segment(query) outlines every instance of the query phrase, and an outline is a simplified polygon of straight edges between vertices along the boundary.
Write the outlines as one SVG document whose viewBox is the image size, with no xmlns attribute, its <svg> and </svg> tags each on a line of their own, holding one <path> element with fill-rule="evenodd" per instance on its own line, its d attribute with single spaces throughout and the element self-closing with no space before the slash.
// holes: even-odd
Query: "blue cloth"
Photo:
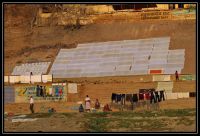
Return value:
<svg viewBox="0 0 200 136">
<path fill-rule="evenodd" d="M 119 94 L 116 95 L 117 99 L 117 102 L 121 101 L 121 95 Z"/>
<path fill-rule="evenodd" d="M 58 96 L 59 94 L 59 88 L 57 86 L 55 89 L 55 95 Z"/>
</svg>

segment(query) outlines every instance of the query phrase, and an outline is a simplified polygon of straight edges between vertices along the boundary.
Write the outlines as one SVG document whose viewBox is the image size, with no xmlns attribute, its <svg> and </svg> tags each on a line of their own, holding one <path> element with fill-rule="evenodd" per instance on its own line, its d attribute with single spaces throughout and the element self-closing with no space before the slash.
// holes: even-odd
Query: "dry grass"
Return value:
<svg viewBox="0 0 200 136">
<path fill-rule="evenodd" d="M 141 112 L 108 112 L 86 113 L 55 113 L 51 114 L 47 113 L 43 113 L 27 115 L 28 118 L 38 118 L 38 120 L 34 122 L 17 123 L 19 125 L 15 129 L 11 129 L 16 123 L 12 123 L 6 120 L 5 130 L 8 131 L 27 131 L 25 130 L 31 131 L 39 131 L 41 126 L 44 126 L 43 131 L 47 132 L 55 130 L 61 132 L 68 132 L 73 130 L 77 132 L 136 132 L 140 131 L 145 132 L 160 131 L 160 132 L 164 131 L 168 131 L 172 132 L 177 131 L 182 127 L 182 132 L 187 131 L 195 131 L 195 123 L 196 109 L 188 109 L 176 110 L 170 109 L 172 110 L 149 111 Z M 32 130 L 31 130 L 30 126 L 32 126 Z M 58 127 L 58 130 L 55 129 Z"/>
</svg>

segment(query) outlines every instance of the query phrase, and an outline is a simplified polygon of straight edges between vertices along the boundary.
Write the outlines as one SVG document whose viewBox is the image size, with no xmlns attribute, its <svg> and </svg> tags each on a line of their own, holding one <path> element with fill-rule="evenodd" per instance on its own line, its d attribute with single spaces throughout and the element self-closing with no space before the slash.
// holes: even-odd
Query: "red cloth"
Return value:
<svg viewBox="0 0 200 136">
<path fill-rule="evenodd" d="M 150 70 L 150 74 L 162 74 L 162 70 L 158 69 L 159 70 Z"/>
<path fill-rule="evenodd" d="M 59 90 L 59 95 L 62 95 L 62 89 Z"/>
<path fill-rule="evenodd" d="M 8 113 L 8 115 L 9 117 L 14 116 L 14 113 L 10 113 L 12 112 Z"/>
<path fill-rule="evenodd" d="M 144 93 L 144 99 L 146 100 L 150 100 L 150 94 L 148 93 Z"/>
<path fill-rule="evenodd" d="M 176 77 L 178 77 L 178 72 L 175 72 Z"/>
<path fill-rule="evenodd" d="M 139 93 L 139 100 L 144 100 L 144 94 L 143 93 Z"/>
<path fill-rule="evenodd" d="M 108 111 L 112 111 L 107 103 L 104 107 L 103 111 L 105 112 Z"/>
</svg>

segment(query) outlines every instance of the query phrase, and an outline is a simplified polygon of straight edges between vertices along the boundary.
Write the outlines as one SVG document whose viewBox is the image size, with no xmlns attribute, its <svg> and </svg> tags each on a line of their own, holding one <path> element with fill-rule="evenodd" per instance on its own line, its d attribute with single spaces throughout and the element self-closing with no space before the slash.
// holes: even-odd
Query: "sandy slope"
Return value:
<svg viewBox="0 0 200 136">
<path fill-rule="evenodd" d="M 5 56 L 4 61 L 5 67 L 5 74 L 10 74 L 17 62 L 20 63 L 29 61 L 33 60 L 42 61 L 48 60 L 49 61 L 53 61 L 59 49 L 63 47 L 63 45 L 90 42 L 97 42 L 110 41 L 121 40 L 136 39 L 156 37 L 169 36 L 171 37 L 170 49 L 186 49 L 185 64 L 184 68 L 182 73 L 188 74 L 190 73 L 195 74 L 196 72 L 195 67 L 196 69 L 196 24 L 195 20 L 186 20 L 162 21 L 157 21 L 135 22 L 117 22 L 101 23 L 84 26 L 79 29 L 71 31 L 61 26 L 43 27 L 37 27 L 33 28 L 32 32 L 27 34 L 26 33 L 24 28 L 14 28 L 8 31 L 5 31 L 5 45 L 4 43 L 5 51 Z"/>
</svg>

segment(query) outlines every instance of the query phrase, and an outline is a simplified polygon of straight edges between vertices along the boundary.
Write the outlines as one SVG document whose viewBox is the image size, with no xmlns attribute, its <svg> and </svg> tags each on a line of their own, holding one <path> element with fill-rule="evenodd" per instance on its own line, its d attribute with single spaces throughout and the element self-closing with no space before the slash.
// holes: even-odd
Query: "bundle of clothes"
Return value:
<svg viewBox="0 0 200 136">
<path fill-rule="evenodd" d="M 111 99 L 112 103 L 115 102 L 115 103 L 119 103 L 123 105 L 125 105 L 126 101 L 130 102 L 132 103 L 137 102 L 141 100 L 150 100 L 150 103 L 156 103 L 161 101 L 165 101 L 165 91 L 163 90 L 157 91 L 153 88 L 149 88 L 151 89 L 139 89 L 139 93 L 129 94 L 122 94 L 112 93 Z"/>
</svg>

